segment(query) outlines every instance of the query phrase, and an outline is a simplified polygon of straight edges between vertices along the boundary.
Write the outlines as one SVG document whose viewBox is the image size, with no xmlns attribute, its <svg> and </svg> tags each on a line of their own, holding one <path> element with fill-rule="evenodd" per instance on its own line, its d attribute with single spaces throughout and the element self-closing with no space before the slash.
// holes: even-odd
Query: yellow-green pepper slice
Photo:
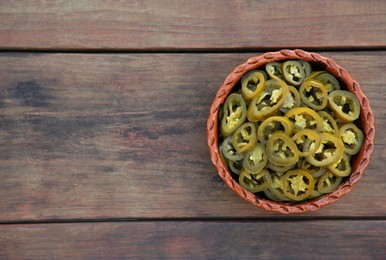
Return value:
<svg viewBox="0 0 386 260">
<path fill-rule="evenodd" d="M 328 168 L 333 174 L 339 177 L 344 177 L 348 176 L 351 172 L 350 157 L 345 153 L 344 153 L 340 160 L 337 163 L 329 165 Z"/>
<path fill-rule="evenodd" d="M 305 157 L 307 161 L 316 166 L 325 166 L 333 164 L 337 162 L 343 155 L 344 149 L 342 141 L 338 137 L 328 133 L 320 133 L 321 141 L 320 147 L 315 153 Z M 310 148 L 306 147 L 306 149 L 312 149 L 313 143 L 305 143 L 305 147 L 309 144 Z"/>
<path fill-rule="evenodd" d="M 338 136 L 339 132 L 339 129 L 336 121 L 330 114 L 325 111 L 318 111 L 317 113 L 319 114 L 322 119 L 322 132 L 325 132 L 330 133 L 336 136 Z"/>
<path fill-rule="evenodd" d="M 353 155 L 357 154 L 362 146 L 364 140 L 364 136 L 362 131 L 355 125 L 351 123 L 347 123 L 340 127 L 339 131 L 339 135 L 344 145 L 344 150 L 347 154 L 352 155 Z"/>
<path fill-rule="evenodd" d="M 328 171 L 319 178 L 317 183 L 318 191 L 322 193 L 329 193 L 335 190 L 339 185 L 342 182 L 343 178 L 341 177 L 336 176 L 329 171 Z"/>
<path fill-rule="evenodd" d="M 220 128 L 221 134 L 225 137 L 232 135 L 239 126 L 244 123 L 246 118 L 246 114 L 247 110 L 245 101 L 240 94 L 232 93 L 227 98 L 224 105 L 223 110 L 221 124 Z"/>
<path fill-rule="evenodd" d="M 258 173 L 254 173 L 250 172 L 245 169 L 242 169 L 239 176 L 239 181 L 240 185 L 249 191 L 253 193 L 259 192 L 264 190 L 268 188 L 271 184 L 272 182 L 271 177 L 268 171 L 269 170 L 264 169 Z"/>
<path fill-rule="evenodd" d="M 239 161 L 243 159 L 243 155 L 239 153 L 238 153 L 233 144 L 233 136 L 228 136 L 230 137 L 225 138 L 222 143 L 221 146 L 221 152 L 224 157 L 231 161 Z"/>
<path fill-rule="evenodd" d="M 279 110 L 284 113 L 288 112 L 290 109 L 295 108 L 300 106 L 301 102 L 300 95 L 298 91 L 295 87 L 288 85 L 289 93 L 285 99 L 283 103 L 280 107 Z"/>
<path fill-rule="evenodd" d="M 287 118 L 283 116 L 272 116 L 263 121 L 261 125 L 259 126 L 258 131 L 258 138 L 261 143 L 265 144 L 267 143 L 270 136 L 277 131 L 284 131 L 288 136 L 292 135 L 294 128 L 293 123 Z"/>
<path fill-rule="evenodd" d="M 289 118 L 294 124 L 294 131 L 295 133 L 303 129 L 309 129 L 314 130 L 320 132 L 322 128 L 322 120 L 320 116 L 313 110 L 307 107 L 297 107 L 299 108 L 294 108 L 288 111 L 285 115 L 285 117 Z"/>
<path fill-rule="evenodd" d="M 260 143 L 258 143 L 254 148 L 245 154 L 243 161 L 243 167 L 248 171 L 253 173 L 257 173 L 261 171 L 265 166 L 266 166 L 268 158 L 267 160 L 266 150 L 264 145 Z"/>
<path fill-rule="evenodd" d="M 323 83 L 328 93 L 332 92 L 334 90 L 341 90 L 340 85 L 338 81 L 334 76 L 327 72 L 325 72 L 315 77 L 315 79 Z"/>
<path fill-rule="evenodd" d="M 359 118 L 360 108 L 359 102 L 356 96 L 349 91 L 341 90 L 333 90 L 328 96 L 328 100 L 330 107 L 333 111 L 337 118 L 345 122 L 351 122 Z"/>
<path fill-rule="evenodd" d="M 300 85 L 304 80 L 306 76 L 303 66 L 299 61 L 291 60 L 287 61 L 282 64 L 282 73 L 285 80 L 290 84 L 296 86 Z"/>
<path fill-rule="evenodd" d="M 299 168 L 305 170 L 306 170 L 311 173 L 311 175 L 315 178 L 317 178 L 324 174 L 327 170 L 327 169 L 323 167 L 315 166 L 310 163 L 305 159 L 299 161 L 298 165 L 300 165 Z"/>
<path fill-rule="evenodd" d="M 288 135 L 281 131 L 276 131 L 278 132 L 273 133 L 269 139 L 267 145 L 267 149 L 268 159 L 273 163 L 277 165 L 286 166 L 292 165 L 298 161 L 299 156 L 299 152 L 295 143 L 291 139 Z"/>
<path fill-rule="evenodd" d="M 257 133 L 256 124 L 249 122 L 243 124 L 234 132 L 233 137 L 233 145 L 237 152 L 241 154 L 253 149 L 257 142 Z"/>
<path fill-rule="evenodd" d="M 255 70 L 250 72 L 243 77 L 242 76 L 241 85 L 241 89 L 243 97 L 247 100 L 251 100 L 252 99 L 260 93 L 264 89 L 266 78 L 262 71 L 257 71 Z"/>
<path fill-rule="evenodd" d="M 315 80 L 307 80 L 302 83 L 299 89 L 300 99 L 301 97 L 302 102 L 311 108 L 315 110 L 321 110 L 325 108 L 328 102 L 327 90 L 326 89 L 322 82 Z"/>
<path fill-rule="evenodd" d="M 299 169 L 295 169 L 289 171 L 282 177 L 283 189 L 284 194 L 289 198 L 296 201 L 301 201 L 308 198 L 311 194 L 314 189 L 315 182 L 313 176 L 308 172 L 304 170 Z"/>
<path fill-rule="evenodd" d="M 316 131 L 308 129 L 302 129 L 290 138 L 294 141 L 298 148 L 299 152 L 299 156 L 307 156 L 312 154 L 316 152 L 319 148 L 321 143 L 321 139 L 320 135 Z M 306 140 L 310 140 L 308 141 L 314 143 L 311 148 L 311 144 L 310 143 L 307 147 L 304 145 Z"/>
<path fill-rule="evenodd" d="M 263 91 L 253 98 L 249 104 L 247 113 L 247 117 L 250 122 L 255 122 L 261 120 L 270 116 L 274 114 L 283 103 L 289 92 L 287 84 L 285 82 L 277 80 L 268 80 Z"/>
<path fill-rule="evenodd" d="M 283 80 L 282 69 L 281 70 L 282 66 L 281 63 L 277 62 L 269 62 L 271 63 L 267 63 L 265 67 L 267 73 L 271 79 L 278 80 L 280 81 Z"/>
</svg>

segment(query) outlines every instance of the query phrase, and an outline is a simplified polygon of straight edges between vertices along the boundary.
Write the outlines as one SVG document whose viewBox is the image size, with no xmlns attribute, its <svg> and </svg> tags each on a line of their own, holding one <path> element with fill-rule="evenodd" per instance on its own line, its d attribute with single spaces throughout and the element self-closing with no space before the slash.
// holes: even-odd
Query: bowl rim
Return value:
<svg viewBox="0 0 386 260">
<path fill-rule="evenodd" d="M 223 83 L 217 92 L 210 108 L 207 123 L 207 142 L 211 159 L 219 175 L 228 186 L 241 197 L 250 203 L 266 210 L 287 214 L 314 211 L 334 202 L 352 189 L 354 184 L 361 178 L 368 165 L 374 146 L 375 129 L 374 122 L 374 116 L 369 101 L 362 91 L 358 83 L 351 77 L 347 71 L 331 59 L 314 52 L 309 52 L 299 49 L 283 49 L 275 52 L 268 52 L 258 56 L 252 57 L 235 68 L 225 79 Z M 218 131 L 218 116 L 219 110 L 227 97 L 244 74 L 249 71 L 262 66 L 269 62 L 286 60 L 297 59 L 322 64 L 326 70 L 343 82 L 349 91 L 357 97 L 360 104 L 360 116 L 358 120 L 365 137 L 362 147 L 356 156 L 356 158 L 352 164 L 352 173 L 338 187 L 335 191 L 324 195 L 317 198 L 296 204 L 272 201 L 264 198 L 259 198 L 254 194 L 241 187 L 237 181 L 233 179 L 230 171 L 221 158 L 218 145 L 219 138 Z"/>
</svg>

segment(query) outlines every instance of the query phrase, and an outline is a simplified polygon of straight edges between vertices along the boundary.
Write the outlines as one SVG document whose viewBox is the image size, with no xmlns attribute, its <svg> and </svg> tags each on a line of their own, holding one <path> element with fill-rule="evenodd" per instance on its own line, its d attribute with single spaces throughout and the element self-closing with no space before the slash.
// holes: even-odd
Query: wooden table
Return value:
<svg viewBox="0 0 386 260">
<path fill-rule="evenodd" d="M 0 144 L 0 259 L 139 258 L 241 258 L 246 257 L 307 259 L 314 258 L 381 259 L 386 257 L 386 147 L 386 109 L 386 2 L 382 0 L 360 1 L 202 1 L 123 1 L 5 0 L 0 3 Z M 376 128 L 375 147 L 368 169 L 352 191 L 333 204 L 314 212 L 287 216 L 254 207 L 237 196 L 222 182 L 210 160 L 206 142 L 206 122 L 210 105 L 220 85 L 232 69 L 252 56 L 282 48 L 303 48 L 329 57 L 348 70 L 352 77 L 359 82 L 373 109 Z"/>
</svg>

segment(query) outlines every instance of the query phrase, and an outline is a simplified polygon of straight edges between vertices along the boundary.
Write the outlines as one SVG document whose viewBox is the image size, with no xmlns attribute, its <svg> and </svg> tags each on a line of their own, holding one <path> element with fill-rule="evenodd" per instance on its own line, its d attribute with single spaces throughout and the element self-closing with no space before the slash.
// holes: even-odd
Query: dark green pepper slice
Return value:
<svg viewBox="0 0 386 260">
<path fill-rule="evenodd" d="M 267 63 L 265 67 L 267 73 L 271 79 L 278 80 L 280 81 L 283 80 L 282 69 L 281 70 L 282 66 L 281 63 L 277 62 L 269 62 L 271 63 Z"/>
<path fill-rule="evenodd" d="M 235 93 L 231 93 L 227 98 L 224 105 L 223 110 L 221 124 L 220 128 L 221 134 L 225 137 L 232 135 L 239 126 L 244 123 L 246 118 L 246 114 L 247 110 L 245 101 L 241 95 Z"/>
<path fill-rule="evenodd" d="M 349 91 L 341 90 L 334 90 L 329 94 L 328 99 L 329 104 L 334 113 L 336 117 L 344 122 L 351 122 L 359 118 L 360 108 L 359 102 L 356 96 Z"/>
<path fill-rule="evenodd" d="M 305 73 L 306 78 L 310 76 L 308 75 L 310 75 L 312 71 L 312 67 L 310 63 L 306 61 L 302 60 L 299 60 L 300 64 L 301 63 Z"/>
<path fill-rule="evenodd" d="M 334 76 L 329 73 L 325 72 L 315 77 L 315 79 L 323 83 L 328 93 L 332 92 L 334 90 L 340 90 L 340 85 L 338 81 Z"/>
<path fill-rule="evenodd" d="M 311 175 L 315 178 L 317 178 L 324 174 L 327 170 L 327 169 L 323 167 L 315 166 L 308 162 L 308 161 L 304 159 L 300 161 L 299 161 L 300 169 L 306 170 L 311 173 Z"/>
<path fill-rule="evenodd" d="M 237 152 L 241 154 L 253 149 L 257 142 L 257 133 L 256 124 L 249 122 L 243 124 L 237 129 L 233 135 L 233 145 Z"/>
<path fill-rule="evenodd" d="M 320 81 L 314 80 L 307 80 L 302 83 L 299 89 L 300 99 L 301 97 L 302 102 L 311 108 L 315 110 L 321 110 L 325 108 L 328 102 L 328 100 L 327 91 L 325 87 Z"/>
<path fill-rule="evenodd" d="M 268 188 L 271 184 L 272 182 L 271 177 L 268 171 L 264 169 L 258 173 L 252 173 L 244 169 L 242 169 L 240 174 L 239 177 L 239 182 L 242 187 L 253 193 L 259 192 L 264 190 Z"/>
<path fill-rule="evenodd" d="M 339 135 L 344 145 L 344 150 L 347 154 L 352 155 L 353 155 L 357 154 L 362 146 L 364 140 L 364 136 L 361 130 L 355 125 L 351 123 L 342 126 L 339 130 Z"/>
<path fill-rule="evenodd" d="M 239 175 L 243 166 L 241 165 L 243 165 L 243 161 L 241 160 L 237 161 L 233 161 L 229 160 L 228 163 L 230 170 L 237 175 Z"/>
<path fill-rule="evenodd" d="M 301 201 L 308 198 L 311 194 L 314 189 L 315 182 L 313 176 L 308 172 L 304 170 L 299 169 L 295 169 L 289 171 L 282 177 L 283 189 L 284 194 L 289 198 L 296 201 Z"/>
<path fill-rule="evenodd" d="M 230 137 L 225 138 L 221 146 L 221 151 L 224 157 L 231 161 L 239 161 L 243 159 L 243 155 L 239 153 L 238 153 L 233 144 L 233 136 L 228 136 Z"/>
<path fill-rule="evenodd" d="M 303 66 L 299 61 L 289 60 L 291 61 L 287 61 L 282 64 L 282 73 L 285 80 L 290 84 L 296 86 L 300 85 L 303 82 L 306 77 L 305 70 L 304 72 Z"/>
</svg>

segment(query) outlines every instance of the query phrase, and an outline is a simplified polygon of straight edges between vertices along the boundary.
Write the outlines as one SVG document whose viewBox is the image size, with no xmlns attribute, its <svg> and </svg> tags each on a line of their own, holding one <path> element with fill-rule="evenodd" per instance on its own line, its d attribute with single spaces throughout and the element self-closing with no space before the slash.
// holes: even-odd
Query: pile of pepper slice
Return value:
<svg viewBox="0 0 386 260">
<path fill-rule="evenodd" d="M 274 201 L 298 202 L 315 198 L 335 190 L 346 176 L 351 174 L 350 158 L 359 152 L 364 138 L 362 131 L 356 126 L 355 121 L 359 118 L 360 106 L 356 96 L 342 88 L 338 80 L 331 74 L 326 71 L 313 71 L 310 63 L 300 60 L 290 60 L 282 62 L 273 62 L 266 64 L 264 69 L 250 71 L 241 79 L 240 83 L 227 98 L 219 114 L 220 126 L 220 149 L 223 160 L 228 166 L 241 186 L 252 193 L 258 193 Z"/>
</svg>

